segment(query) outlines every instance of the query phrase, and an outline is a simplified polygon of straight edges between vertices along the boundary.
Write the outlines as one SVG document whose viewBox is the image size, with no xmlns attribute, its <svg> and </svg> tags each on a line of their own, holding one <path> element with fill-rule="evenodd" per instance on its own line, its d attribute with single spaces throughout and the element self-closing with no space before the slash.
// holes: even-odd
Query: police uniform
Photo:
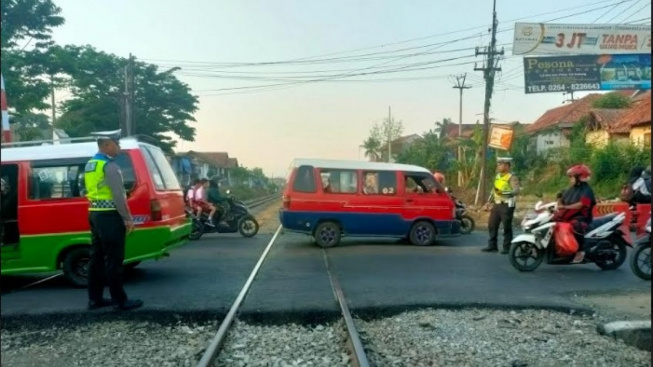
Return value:
<svg viewBox="0 0 653 367">
<path fill-rule="evenodd" d="M 519 191 L 519 186 L 517 178 L 514 174 L 509 172 L 504 174 L 498 172 L 495 177 L 492 194 L 489 201 L 494 204 L 492 208 L 488 222 L 489 235 L 490 235 L 488 246 L 482 250 L 487 252 L 498 251 L 498 230 L 500 225 L 503 224 L 503 248 L 501 253 L 505 254 L 508 253 L 513 236 L 512 228 L 512 224 L 515 207 L 515 196 Z M 497 158 L 497 163 L 511 163 L 513 159 L 506 157 Z"/>
<path fill-rule="evenodd" d="M 91 252 L 88 271 L 88 283 L 89 309 L 113 305 L 120 309 L 128 309 L 140 307 L 143 303 L 139 300 L 129 300 L 123 286 L 122 276 L 126 236 L 126 222 L 133 222 L 127 203 L 121 171 L 114 158 L 99 151 L 86 165 L 84 177 L 89 203 L 89 220 L 92 237 Z M 112 140 L 119 144 L 120 130 L 96 134 L 97 141 Z M 111 295 L 111 300 L 103 298 L 105 278 Z"/>
</svg>

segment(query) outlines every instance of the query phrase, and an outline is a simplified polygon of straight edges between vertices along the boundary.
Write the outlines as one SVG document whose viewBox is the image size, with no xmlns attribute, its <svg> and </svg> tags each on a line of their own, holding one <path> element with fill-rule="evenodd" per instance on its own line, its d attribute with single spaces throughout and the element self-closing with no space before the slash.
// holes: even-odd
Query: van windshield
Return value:
<svg viewBox="0 0 653 367">
<path fill-rule="evenodd" d="M 181 187 L 173 170 L 161 149 L 160 148 L 143 144 L 141 146 L 146 163 L 156 189 L 161 191 L 166 190 L 181 190 Z"/>
</svg>

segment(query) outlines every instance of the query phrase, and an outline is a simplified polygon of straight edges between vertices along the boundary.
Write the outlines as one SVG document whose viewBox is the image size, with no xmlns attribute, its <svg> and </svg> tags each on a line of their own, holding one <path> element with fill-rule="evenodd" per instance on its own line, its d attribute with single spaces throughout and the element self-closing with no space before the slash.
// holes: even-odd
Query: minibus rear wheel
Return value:
<svg viewBox="0 0 653 367">
<path fill-rule="evenodd" d="M 314 235 L 315 240 L 318 245 L 323 248 L 328 248 L 336 246 L 339 242 L 341 237 L 341 233 L 340 226 L 338 223 L 331 221 L 327 221 L 319 224 L 316 228 Z"/>
<path fill-rule="evenodd" d="M 436 231 L 435 226 L 431 223 L 422 220 L 415 223 L 411 228 L 409 233 L 409 237 L 412 244 L 418 246 L 429 246 L 433 244 L 435 240 L 436 235 Z"/>
<path fill-rule="evenodd" d="M 75 287 L 82 288 L 88 286 L 88 266 L 90 258 L 90 248 L 86 246 L 82 247 L 78 247 L 68 252 L 65 257 L 63 263 L 63 271 L 67 280 Z"/>
</svg>

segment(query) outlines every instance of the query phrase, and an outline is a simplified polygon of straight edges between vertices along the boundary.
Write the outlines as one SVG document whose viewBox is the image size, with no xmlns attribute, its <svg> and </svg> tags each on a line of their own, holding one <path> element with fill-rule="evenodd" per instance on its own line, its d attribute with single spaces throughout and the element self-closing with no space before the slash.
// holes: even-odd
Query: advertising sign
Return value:
<svg viewBox="0 0 653 367">
<path fill-rule="evenodd" d="M 636 54 L 651 53 L 651 25 L 602 24 L 560 24 L 538 23 L 515 23 L 513 49 L 513 55 L 565 55 L 592 54 L 596 55 L 605 54 Z"/>
<path fill-rule="evenodd" d="M 514 130 L 510 127 L 491 124 L 490 129 L 488 147 L 497 149 L 501 150 L 510 151 L 513 140 L 514 134 Z"/>
<path fill-rule="evenodd" d="M 525 94 L 534 93 L 584 91 L 651 89 L 651 54 L 620 54 L 618 55 L 588 55 L 566 56 L 536 57 L 524 57 Z"/>
</svg>

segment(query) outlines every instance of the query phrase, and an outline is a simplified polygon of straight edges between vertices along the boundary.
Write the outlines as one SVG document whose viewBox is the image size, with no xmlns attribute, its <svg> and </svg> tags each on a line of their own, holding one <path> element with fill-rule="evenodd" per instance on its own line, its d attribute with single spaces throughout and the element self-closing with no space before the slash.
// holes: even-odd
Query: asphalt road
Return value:
<svg viewBox="0 0 653 367">
<path fill-rule="evenodd" d="M 514 306 L 579 307 L 573 300 L 573 294 L 631 290 L 650 290 L 650 282 L 641 281 L 632 274 L 627 264 L 615 271 L 601 271 L 595 265 L 555 266 L 543 265 L 533 273 L 519 273 L 510 266 L 506 255 L 481 253 L 479 249 L 487 243 L 484 232 L 445 240 L 432 247 L 417 247 L 391 240 L 363 239 L 346 239 L 340 246 L 326 251 L 332 263 L 332 274 L 338 277 L 354 311 L 363 312 L 380 309 L 399 310 L 425 306 L 450 306 L 469 305 Z M 237 235 L 208 235 L 177 250 L 168 258 L 143 263 L 126 275 L 126 289 L 129 296 L 143 299 L 146 305 L 136 312 L 160 311 L 226 313 L 272 235 L 262 234 L 248 240 Z M 323 251 L 302 235 L 287 233 L 278 237 L 243 306 L 242 314 L 264 317 L 272 313 L 334 313 L 338 310 L 330 284 Z M 24 315 L 73 314 L 86 313 L 86 290 L 72 289 L 59 277 L 22 290 L 18 288 L 37 279 L 5 276 L 2 280 L 1 313 L 3 319 Z"/>
</svg>

